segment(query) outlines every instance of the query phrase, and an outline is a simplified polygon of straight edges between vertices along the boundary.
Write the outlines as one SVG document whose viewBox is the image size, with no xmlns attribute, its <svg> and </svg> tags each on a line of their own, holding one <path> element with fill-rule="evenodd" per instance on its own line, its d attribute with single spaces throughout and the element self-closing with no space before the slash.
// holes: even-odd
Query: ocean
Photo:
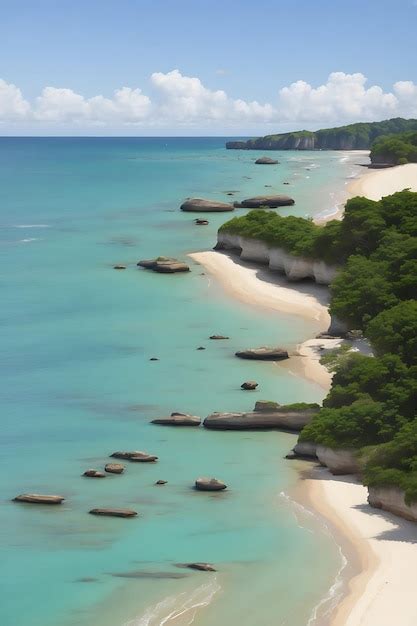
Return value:
<svg viewBox="0 0 417 626">
<path fill-rule="evenodd" d="M 289 192 L 297 203 L 280 211 L 302 216 L 333 213 L 344 195 L 344 185 L 358 170 L 356 156 L 337 152 L 279 152 L 279 166 L 256 166 L 253 161 L 262 153 L 225 150 L 225 138 L 0 138 L 1 369 L 0 512 L 1 604 L 1 626 L 143 626 L 195 624 L 199 626 L 306 626 L 315 624 L 315 608 L 329 592 L 344 562 L 337 545 L 321 521 L 291 499 L 298 477 L 296 466 L 283 458 L 295 442 L 295 435 L 276 432 L 222 432 L 166 428 L 149 424 L 150 420 L 178 410 L 204 417 L 214 411 L 251 410 L 256 400 L 267 399 L 281 402 L 322 401 L 323 389 L 277 364 L 245 362 L 233 357 L 237 349 L 266 344 L 292 347 L 317 333 L 317 324 L 294 316 L 265 312 L 233 300 L 192 260 L 190 274 L 160 275 L 135 267 L 138 260 L 165 254 L 187 260 L 186 253 L 213 247 L 217 229 L 231 214 L 209 214 L 210 226 L 195 227 L 193 214 L 179 212 L 180 203 L 189 196 L 237 200 L 264 193 Z M 142 449 L 160 457 L 154 464 L 127 464 L 125 474 L 96 481 L 80 476 L 90 466 L 101 470 L 114 450 Z M 25 492 L 62 494 L 67 499 L 60 507 L 39 507 L 11 502 L 12 497 Z M 228 491 L 216 495 L 194 492 L 192 483 L 201 475 L 215 476 L 227 482 Z M 133 519 L 96 518 L 87 513 L 92 507 L 133 507 L 140 515 Z M 176 563 L 205 560 L 216 565 L 217 573 L 206 573 L 177 568 Z M 242 392 L 240 383 L 251 378 L 260 383 L 256 392 Z M 227 334 L 229 341 L 209 341 L 211 334 Z M 126 271 L 113 271 L 115 263 L 127 264 Z M 169 480 L 163 488 L 153 485 L 157 479 Z"/>
</svg>

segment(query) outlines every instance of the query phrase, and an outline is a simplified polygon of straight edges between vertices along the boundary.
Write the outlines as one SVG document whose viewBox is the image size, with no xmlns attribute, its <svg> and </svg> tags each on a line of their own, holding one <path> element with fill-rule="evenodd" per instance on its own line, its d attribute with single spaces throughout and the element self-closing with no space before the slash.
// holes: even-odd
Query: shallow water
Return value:
<svg viewBox="0 0 417 626">
<path fill-rule="evenodd" d="M 227 190 L 237 190 L 231 199 L 275 191 L 292 194 L 297 205 L 281 212 L 305 215 L 334 210 L 347 178 L 355 172 L 355 158 L 338 153 L 279 153 L 280 166 L 254 166 L 258 154 L 224 150 L 224 139 L 0 139 L 0 240 L 2 305 L 0 311 L 1 370 L 0 387 L 2 405 L 0 543 L 2 564 L 0 623 L 5 626 L 101 626 L 173 624 L 229 625 L 306 624 L 312 611 L 333 582 L 341 560 L 330 537 L 308 516 L 298 521 L 292 503 L 279 493 L 289 493 L 297 478 L 293 465 L 282 459 L 295 440 L 285 433 L 219 433 L 195 429 L 171 429 L 149 425 L 149 419 L 177 410 L 204 416 L 214 410 L 250 410 L 257 399 L 273 399 L 281 402 L 322 400 L 322 389 L 277 365 L 239 361 L 232 356 L 238 348 L 264 344 L 292 345 L 316 333 L 316 325 L 296 317 L 266 313 L 229 299 L 196 264 L 189 275 L 163 276 L 137 269 L 136 260 L 162 254 L 183 257 L 189 251 L 211 248 L 217 228 L 228 216 L 211 214 L 209 227 L 194 227 L 193 216 L 177 211 L 183 198 L 194 195 L 228 200 Z M 129 464 L 124 475 L 95 480 L 79 476 L 87 467 L 101 468 L 115 449 L 142 449 L 159 455 L 158 464 Z M 17 493 L 28 492 L 62 493 L 67 499 L 61 507 L 45 508 L 9 502 Z M 229 491 L 214 495 L 196 493 L 190 488 L 198 475 L 216 475 L 229 484 Z M 94 518 L 87 510 L 99 506 L 134 507 L 141 516 L 130 520 Z M 194 560 L 214 562 L 220 571 L 213 575 L 176 568 L 175 563 Z M 259 381 L 259 392 L 241 392 L 240 384 L 249 378 Z M 215 332 L 231 336 L 228 342 L 210 342 L 207 337 Z M 113 271 L 115 262 L 129 265 L 127 271 Z M 165 487 L 153 486 L 158 478 L 169 479 Z"/>
</svg>

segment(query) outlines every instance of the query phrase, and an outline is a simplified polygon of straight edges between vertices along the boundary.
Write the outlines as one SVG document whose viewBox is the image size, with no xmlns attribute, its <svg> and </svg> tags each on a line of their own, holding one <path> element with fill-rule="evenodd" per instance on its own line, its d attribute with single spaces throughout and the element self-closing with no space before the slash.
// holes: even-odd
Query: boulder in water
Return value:
<svg viewBox="0 0 417 626">
<path fill-rule="evenodd" d="M 201 418 L 196 416 L 181 413 L 177 412 L 173 412 L 170 416 L 166 417 L 156 418 L 150 422 L 154 424 L 174 426 L 199 426 L 201 423 Z"/>
<path fill-rule="evenodd" d="M 215 335 L 210 336 L 209 339 L 214 340 L 228 340 L 229 338 L 228 336 L 218 335 L 215 334 Z"/>
<path fill-rule="evenodd" d="M 135 511 L 130 509 L 110 508 L 94 508 L 89 511 L 90 514 L 98 516 L 106 516 L 127 518 L 136 516 L 139 514 Z"/>
<path fill-rule="evenodd" d="M 199 562 L 194 562 L 190 563 L 177 563 L 176 566 L 179 567 L 187 568 L 200 571 L 211 572 L 215 572 L 216 570 L 213 565 L 209 563 Z"/>
<path fill-rule="evenodd" d="M 225 483 L 215 478 L 199 477 L 195 482 L 195 489 L 202 491 L 219 491 L 224 490 L 228 487 Z"/>
<path fill-rule="evenodd" d="M 111 454 L 110 456 L 116 458 L 123 459 L 135 462 L 154 462 L 158 460 L 158 456 L 148 454 L 148 453 L 141 451 L 118 451 Z"/>
<path fill-rule="evenodd" d="M 289 358 L 288 352 L 284 349 L 279 347 L 274 348 L 263 346 L 258 348 L 253 348 L 236 352 L 235 354 L 238 358 L 256 360 L 263 360 L 276 361 L 285 359 Z"/>
<path fill-rule="evenodd" d="M 279 163 L 279 161 L 271 158 L 269 157 L 263 156 L 265 157 L 261 157 L 256 160 L 255 163 L 256 164 L 274 165 Z"/>
<path fill-rule="evenodd" d="M 253 209 L 265 207 L 268 208 L 276 208 L 282 206 L 288 206 L 296 204 L 294 200 L 288 196 L 284 195 L 262 195 L 243 200 L 242 202 L 238 203 L 235 202 L 234 205 L 237 208 L 251 208 Z"/>
<path fill-rule="evenodd" d="M 107 463 L 105 466 L 105 472 L 115 474 L 122 474 L 124 471 L 124 465 L 117 463 Z"/>
<path fill-rule="evenodd" d="M 105 476 L 106 475 L 102 472 L 94 469 L 87 469 L 83 474 L 83 476 L 87 477 L 96 478 L 104 478 Z"/>
<path fill-rule="evenodd" d="M 234 209 L 233 205 L 226 203 L 217 201 L 198 198 L 189 198 L 184 201 L 180 208 L 182 211 L 189 212 L 222 212 L 233 211 Z"/>
<path fill-rule="evenodd" d="M 246 390 L 254 390 L 257 388 L 258 384 L 257 382 L 253 381 L 246 381 L 241 385 L 241 389 Z"/>
<path fill-rule="evenodd" d="M 49 495 L 35 494 L 29 493 L 31 494 L 21 494 L 12 499 L 17 502 L 20 502 L 36 504 L 40 504 L 55 505 L 60 504 L 66 499 L 60 495 Z"/>
</svg>

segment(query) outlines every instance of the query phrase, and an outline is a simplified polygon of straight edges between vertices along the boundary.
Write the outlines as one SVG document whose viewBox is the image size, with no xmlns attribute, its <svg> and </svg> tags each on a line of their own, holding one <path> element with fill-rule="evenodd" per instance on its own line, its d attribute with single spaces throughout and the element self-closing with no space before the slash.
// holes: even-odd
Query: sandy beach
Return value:
<svg viewBox="0 0 417 626">
<path fill-rule="evenodd" d="M 309 500 L 317 511 L 329 520 L 345 538 L 359 557 L 361 571 L 348 582 L 349 591 L 331 616 L 331 626 L 415 626 L 417 622 L 417 607 L 414 600 L 415 576 L 417 569 L 417 525 L 371 507 L 367 504 L 367 489 L 351 477 L 334 477 L 326 470 L 317 467 L 305 481 Z M 327 290 L 314 285 L 306 288 L 304 284 L 294 287 L 281 277 L 266 270 L 247 265 L 222 253 L 210 251 L 189 255 L 207 270 L 229 294 L 246 303 L 274 311 L 294 314 L 318 321 L 319 332 L 327 329 L 329 320 L 327 308 Z M 350 195 L 363 195 L 375 200 L 406 188 L 417 191 L 417 163 L 376 171 L 366 171 L 346 187 Z M 298 346 L 299 357 L 293 357 L 286 363 L 295 373 L 313 380 L 327 391 L 331 383 L 331 375 L 319 362 L 318 346 L 332 340 L 313 339 Z"/>
</svg>

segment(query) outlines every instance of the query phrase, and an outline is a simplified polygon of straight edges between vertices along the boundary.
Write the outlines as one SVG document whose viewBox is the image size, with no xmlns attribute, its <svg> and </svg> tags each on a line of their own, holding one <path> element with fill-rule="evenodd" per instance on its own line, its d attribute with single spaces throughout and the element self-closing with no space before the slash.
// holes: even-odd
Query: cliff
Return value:
<svg viewBox="0 0 417 626">
<path fill-rule="evenodd" d="M 380 136 L 395 133 L 417 130 L 417 120 L 413 119 L 394 118 L 380 122 L 351 124 L 337 128 L 322 129 L 315 131 L 299 131 L 270 135 L 245 141 L 230 141 L 226 143 L 226 149 L 267 150 L 356 150 L 369 149 L 374 141 Z"/>
<path fill-rule="evenodd" d="M 232 250 L 239 254 L 243 260 L 259 263 L 266 265 L 272 270 L 285 274 L 289 281 L 297 281 L 310 278 L 319 284 L 329 285 L 334 278 L 338 270 L 338 266 L 329 265 L 323 261 L 298 257 L 291 254 L 280 248 L 269 248 L 267 244 L 259 240 L 246 238 L 233 234 L 222 231 L 218 233 L 216 249 Z"/>
<path fill-rule="evenodd" d="M 403 491 L 396 487 L 368 487 L 368 502 L 372 507 L 381 509 L 395 514 L 411 521 L 417 521 L 417 503 L 406 504 Z"/>
</svg>

